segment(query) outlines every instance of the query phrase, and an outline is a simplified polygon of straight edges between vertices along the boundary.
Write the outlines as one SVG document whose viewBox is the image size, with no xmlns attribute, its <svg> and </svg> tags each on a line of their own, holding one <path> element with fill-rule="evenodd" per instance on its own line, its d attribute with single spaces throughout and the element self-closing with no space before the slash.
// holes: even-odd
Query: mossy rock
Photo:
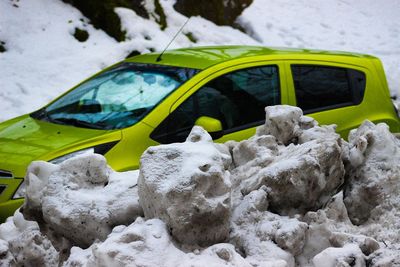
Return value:
<svg viewBox="0 0 400 267">
<path fill-rule="evenodd" d="M 114 38 L 118 41 L 125 41 L 125 32 L 121 30 L 121 24 L 119 16 L 114 12 L 114 8 L 119 7 L 123 7 L 128 8 L 133 10 L 140 16 L 147 19 L 149 18 L 149 14 L 143 5 L 143 0 L 62 0 L 65 2 L 70 4 L 75 7 L 81 11 L 83 15 L 90 19 L 91 23 L 95 28 L 104 30 L 106 33 Z"/>
<path fill-rule="evenodd" d="M 85 42 L 89 37 L 89 33 L 85 30 L 77 28 L 75 28 L 75 31 L 73 35 L 75 38 L 76 39 L 80 42 Z"/>
<path fill-rule="evenodd" d="M 0 53 L 3 53 L 7 51 L 6 47 L 5 46 L 5 42 L 1 41 L 0 42 Z"/>
<path fill-rule="evenodd" d="M 197 43 L 198 39 L 194 36 L 192 32 L 188 32 L 183 34 L 193 43 Z"/>
<path fill-rule="evenodd" d="M 157 14 L 159 18 L 155 20 L 157 21 L 157 22 L 160 26 L 161 30 L 164 30 L 167 26 L 166 16 L 162 7 L 159 1 L 160 0 L 154 0 L 155 8 L 155 13 Z"/>
<path fill-rule="evenodd" d="M 139 51 L 135 50 L 132 51 L 124 58 L 128 58 L 136 56 L 141 54 Z"/>
<path fill-rule="evenodd" d="M 242 30 L 235 22 L 237 18 L 243 11 L 247 7 L 254 1 L 252 0 L 232 0 L 228 1 L 224 0 L 210 0 L 206 1 L 190 0 L 177 0 L 174 6 L 175 10 L 176 10 L 186 16 L 200 16 L 213 22 L 218 25 L 228 25 Z"/>
</svg>

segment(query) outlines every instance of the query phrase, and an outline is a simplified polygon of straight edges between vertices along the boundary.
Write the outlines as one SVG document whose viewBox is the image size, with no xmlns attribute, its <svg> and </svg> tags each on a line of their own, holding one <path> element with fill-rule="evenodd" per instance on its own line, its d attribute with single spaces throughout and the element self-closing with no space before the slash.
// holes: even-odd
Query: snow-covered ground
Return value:
<svg viewBox="0 0 400 267">
<path fill-rule="evenodd" d="M 111 64 L 121 60 L 133 50 L 143 53 L 163 49 L 181 25 L 185 22 L 186 18 L 172 8 L 173 0 L 160 0 L 166 16 L 168 26 L 163 32 L 153 18 L 147 20 L 137 15 L 133 11 L 121 8 L 116 10 L 127 33 L 127 40 L 119 43 L 100 30 L 94 29 L 77 9 L 60 1 L 54 0 L 31 1 L 27 0 L 0 0 L 0 41 L 4 42 L 5 52 L 0 54 L 0 99 L 2 103 L 0 115 L 0 121 L 35 110 L 70 88 L 85 78 Z M 300 0 L 296 1 L 284 0 L 255 0 L 237 20 L 249 35 L 226 26 L 218 26 L 200 17 L 192 17 L 183 33 L 191 33 L 198 43 L 192 43 L 185 34 L 180 35 L 170 48 L 217 44 L 241 44 L 292 47 L 298 47 L 363 52 L 378 56 L 383 60 L 387 73 L 390 87 L 393 95 L 399 95 L 400 88 L 400 2 L 393 0 L 355 0 L 351 1 L 339 0 Z M 89 31 L 89 39 L 84 42 L 77 41 L 73 36 L 75 27 Z M 148 1 L 146 7 L 149 13 L 154 13 L 154 6 Z"/>
<path fill-rule="evenodd" d="M 69 267 L 122 266 L 167 267 L 185 266 L 290 267 L 400 266 L 400 182 L 400 141 L 389 132 L 387 125 L 367 122 L 351 132 L 348 143 L 339 137 L 334 126 L 319 126 L 313 119 L 303 116 L 300 108 L 287 106 L 266 107 L 266 121 L 250 139 L 239 142 L 228 141 L 224 144 L 213 144 L 212 137 L 199 126 L 194 127 L 185 142 L 151 147 L 142 154 L 140 171 L 117 173 L 107 166 L 104 156 L 88 153 L 69 159 L 57 165 L 46 162 L 33 162 L 28 169 L 26 177 L 26 197 L 24 207 L 0 226 L 0 266 L 62 266 Z"/>
</svg>

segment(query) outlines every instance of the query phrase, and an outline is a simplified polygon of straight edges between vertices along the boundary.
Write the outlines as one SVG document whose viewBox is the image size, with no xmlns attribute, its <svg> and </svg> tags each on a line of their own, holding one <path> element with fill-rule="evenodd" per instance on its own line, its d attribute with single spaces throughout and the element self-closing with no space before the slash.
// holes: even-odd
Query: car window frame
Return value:
<svg viewBox="0 0 400 267">
<path fill-rule="evenodd" d="M 227 64 L 222 63 L 202 71 L 209 71 L 209 74 L 204 76 L 200 79 L 192 86 L 185 92 L 176 99 L 171 105 L 168 112 L 167 116 L 163 117 L 155 127 L 155 128 L 165 120 L 167 119 L 170 114 L 189 98 L 199 90 L 204 87 L 207 83 L 219 77 L 229 73 L 250 68 L 253 68 L 265 66 L 276 66 L 278 69 L 278 78 L 280 89 L 280 104 L 286 104 L 288 100 L 287 92 L 286 69 L 284 65 L 284 60 L 274 59 L 269 60 L 259 60 L 239 63 L 231 61 Z M 227 135 L 234 134 L 238 132 L 247 130 L 263 124 L 265 121 L 265 119 L 259 121 L 250 123 L 237 127 L 232 128 L 227 130 L 223 130 L 223 136 L 215 141 L 224 140 Z M 212 69 L 220 67 L 215 71 L 211 71 Z M 201 76 L 201 72 L 196 75 Z M 158 141 L 151 137 L 152 140 Z M 219 65 L 226 65 L 224 66 L 217 66 Z"/>
<path fill-rule="evenodd" d="M 321 112 L 328 112 L 332 110 L 343 108 L 352 107 L 356 107 L 362 105 L 367 94 L 367 89 L 370 82 L 370 74 L 367 68 L 362 66 L 349 63 L 338 62 L 336 61 L 318 60 L 300 59 L 298 60 L 289 60 L 285 62 L 285 67 L 287 75 L 288 92 L 289 100 L 288 104 L 298 107 L 297 103 L 295 86 L 294 83 L 294 79 L 291 68 L 292 65 L 305 65 L 326 67 L 351 69 L 363 72 L 365 76 L 365 85 L 363 97 L 361 99 L 359 104 L 355 104 L 351 102 L 342 103 L 314 109 L 309 109 L 303 112 L 303 114 L 308 115 Z"/>
</svg>

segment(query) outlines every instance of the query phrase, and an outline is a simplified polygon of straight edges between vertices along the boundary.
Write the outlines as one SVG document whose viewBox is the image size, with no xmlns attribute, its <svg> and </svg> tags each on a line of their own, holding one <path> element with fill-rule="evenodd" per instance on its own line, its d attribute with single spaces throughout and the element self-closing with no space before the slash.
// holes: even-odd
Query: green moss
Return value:
<svg viewBox="0 0 400 267">
<path fill-rule="evenodd" d="M 183 34 L 193 43 L 197 43 L 198 39 L 194 36 L 192 32 L 188 32 Z"/>
<path fill-rule="evenodd" d="M 162 7 L 159 1 L 160 0 L 154 0 L 155 8 L 155 12 L 158 16 L 157 23 L 160 25 L 160 29 L 163 30 L 167 27 L 167 25 L 166 16 Z"/>
<path fill-rule="evenodd" d="M 73 35 L 75 38 L 76 39 L 80 42 L 85 42 L 89 37 L 89 35 L 87 31 L 86 30 L 78 29 L 80 28 L 75 28 L 75 31 Z"/>
<path fill-rule="evenodd" d="M 3 53 L 7 51 L 7 49 L 5 47 L 5 42 L 1 41 L 0 42 L 0 53 Z"/>
</svg>

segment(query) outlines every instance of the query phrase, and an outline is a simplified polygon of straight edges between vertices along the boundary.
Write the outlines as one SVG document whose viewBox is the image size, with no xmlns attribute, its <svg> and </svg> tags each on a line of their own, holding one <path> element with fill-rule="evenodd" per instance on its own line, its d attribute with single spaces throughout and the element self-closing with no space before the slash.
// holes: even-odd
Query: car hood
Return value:
<svg viewBox="0 0 400 267">
<path fill-rule="evenodd" d="M 0 169 L 12 171 L 15 177 L 24 177 L 26 168 L 32 160 L 49 160 L 63 155 L 63 154 L 72 152 L 71 147 L 77 147 L 77 150 L 97 144 L 101 143 L 101 139 L 110 141 L 110 133 L 113 137 L 114 141 L 121 139 L 121 132 L 118 130 L 110 131 L 81 128 L 70 126 L 55 124 L 34 119 L 26 115 L 0 124 Z"/>
</svg>

